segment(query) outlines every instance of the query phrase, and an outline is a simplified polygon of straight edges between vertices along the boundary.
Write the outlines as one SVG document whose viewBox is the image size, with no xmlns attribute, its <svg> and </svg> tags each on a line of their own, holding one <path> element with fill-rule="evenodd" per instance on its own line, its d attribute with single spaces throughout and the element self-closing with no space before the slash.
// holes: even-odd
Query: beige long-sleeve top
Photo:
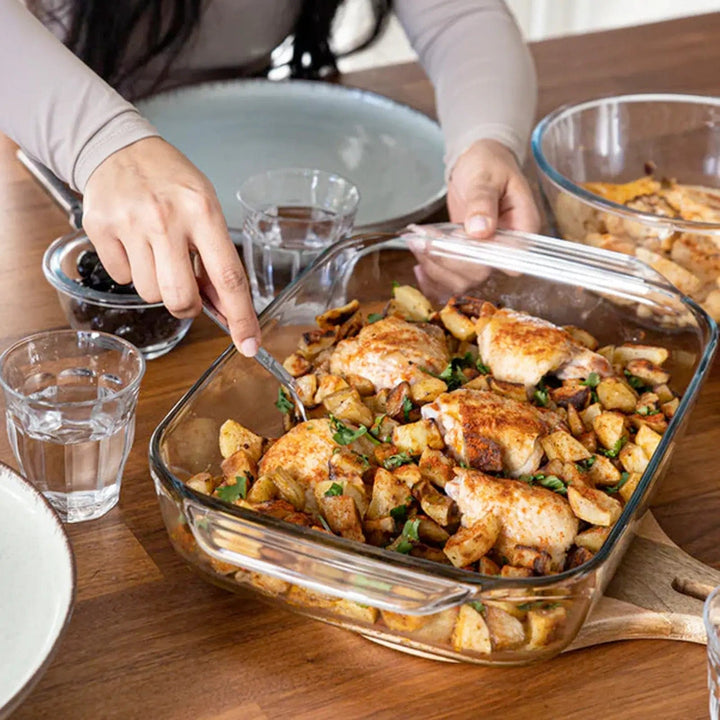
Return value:
<svg viewBox="0 0 720 720">
<path fill-rule="evenodd" d="M 0 130 L 80 192 L 96 167 L 112 153 L 140 139 L 159 134 L 135 109 L 60 43 L 64 30 L 61 24 L 48 30 L 17 0 L 0 0 Z M 459 156 L 476 140 L 487 137 L 502 142 L 522 159 L 530 130 L 535 105 L 536 89 L 533 64 L 514 21 L 502 0 L 396 0 L 394 5 L 399 18 L 435 88 L 438 113 L 446 142 L 446 167 L 451 170 Z M 292 32 L 302 0 L 209 0 L 197 32 L 171 66 L 170 79 L 213 68 L 248 67 L 260 62 Z"/>
</svg>

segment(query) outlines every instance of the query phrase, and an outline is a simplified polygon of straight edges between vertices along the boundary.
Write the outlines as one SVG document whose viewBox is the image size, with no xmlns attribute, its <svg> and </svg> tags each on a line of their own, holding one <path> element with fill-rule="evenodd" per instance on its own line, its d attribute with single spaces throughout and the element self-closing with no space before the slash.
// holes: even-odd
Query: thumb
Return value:
<svg viewBox="0 0 720 720">
<path fill-rule="evenodd" d="M 496 230 L 498 218 L 498 210 L 500 199 L 500 193 L 498 188 L 488 185 L 476 185 L 466 195 L 466 202 L 464 220 L 465 231 L 471 236 L 484 239 L 492 236 Z"/>
</svg>

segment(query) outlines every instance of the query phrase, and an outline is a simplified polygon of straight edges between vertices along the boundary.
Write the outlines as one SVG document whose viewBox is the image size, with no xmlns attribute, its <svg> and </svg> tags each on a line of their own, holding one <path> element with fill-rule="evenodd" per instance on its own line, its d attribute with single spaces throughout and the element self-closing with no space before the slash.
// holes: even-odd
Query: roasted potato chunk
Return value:
<svg viewBox="0 0 720 720">
<path fill-rule="evenodd" d="M 223 458 L 227 458 L 239 450 L 244 450 L 254 462 L 258 462 L 261 456 L 263 448 L 263 438 L 257 435 L 236 421 L 229 419 L 221 426 L 219 437 L 220 451 Z"/>
<path fill-rule="evenodd" d="M 350 387 L 348 383 L 342 378 L 338 376 L 329 374 L 319 376 L 318 385 L 314 400 L 314 404 L 318 405 L 322 403 L 325 398 L 339 391 Z"/>
<path fill-rule="evenodd" d="M 625 427 L 626 419 L 621 413 L 610 411 L 605 411 L 597 415 L 593 420 L 592 425 L 598 439 L 603 446 L 609 450 L 615 448 L 627 434 Z"/>
<path fill-rule="evenodd" d="M 555 606 L 557 607 L 532 609 L 528 611 L 526 620 L 527 626 L 528 638 L 527 647 L 530 649 L 537 649 L 548 646 L 555 640 L 562 636 L 562 629 L 566 621 L 567 613 L 564 607 L 560 606 Z"/>
<path fill-rule="evenodd" d="M 549 574 L 552 570 L 552 559 L 547 552 L 527 546 L 519 545 L 512 549 L 510 560 L 512 565 L 531 569 L 535 574 L 542 575 Z"/>
<path fill-rule="evenodd" d="M 338 329 L 334 327 L 326 330 L 315 330 L 307 332 L 303 334 L 298 346 L 298 351 L 302 356 L 311 361 L 319 355 L 320 353 L 333 347 L 338 338 Z"/>
<path fill-rule="evenodd" d="M 524 643 L 525 639 L 525 631 L 522 622 L 511 614 L 493 604 L 487 604 L 485 611 L 485 620 L 490 633 L 491 642 L 494 649 L 499 650 L 518 647 Z"/>
<path fill-rule="evenodd" d="M 635 443 L 642 448 L 648 458 L 651 458 L 658 446 L 662 438 L 661 435 L 653 430 L 649 426 L 645 425 L 638 430 L 635 439 Z"/>
<path fill-rule="evenodd" d="M 387 397 L 386 404 L 386 412 L 392 418 L 400 422 L 407 422 L 410 418 L 410 413 L 413 408 L 410 386 L 408 382 L 401 382 L 390 391 Z"/>
<path fill-rule="evenodd" d="M 589 469 L 589 474 L 590 478 L 595 485 L 608 486 L 612 486 L 618 483 L 621 478 L 621 473 L 608 457 L 601 455 L 596 455 L 592 465 Z"/>
<path fill-rule="evenodd" d="M 283 362 L 283 366 L 289 374 L 296 378 L 305 374 L 312 368 L 312 363 L 299 353 L 295 352 L 288 356 Z"/>
<path fill-rule="evenodd" d="M 229 478 L 239 476 L 248 476 L 251 481 L 257 476 L 257 464 L 252 459 L 247 451 L 243 450 L 238 450 L 222 462 L 221 467 L 224 477 Z"/>
<path fill-rule="evenodd" d="M 368 379 L 356 374 L 348 374 L 346 377 L 347 382 L 363 397 L 374 395 L 376 391 L 374 384 Z"/>
<path fill-rule="evenodd" d="M 314 374 L 308 374 L 296 379 L 296 388 L 302 402 L 305 407 L 313 407 L 315 404 L 315 396 L 317 392 L 318 385 L 317 376 Z"/>
<path fill-rule="evenodd" d="M 492 648 L 490 634 L 487 624 L 481 613 L 468 605 L 462 605 L 459 610 L 455 626 L 452 635 L 452 645 L 456 651 L 469 650 L 481 654 L 491 654 Z"/>
<path fill-rule="evenodd" d="M 401 285 L 393 288 L 393 295 L 397 308 L 404 318 L 411 321 L 418 322 L 427 322 L 432 314 L 433 310 L 431 303 L 419 290 L 409 285 Z"/>
<path fill-rule="evenodd" d="M 550 397 L 560 407 L 572 408 L 577 411 L 585 408 L 590 398 L 591 391 L 589 387 L 581 385 L 578 383 L 570 383 L 557 388 L 550 390 Z"/>
<path fill-rule="evenodd" d="M 419 501 L 424 512 L 437 523 L 442 526 L 447 526 L 451 521 L 455 513 L 455 506 L 453 501 L 447 496 L 437 491 L 433 485 L 427 480 L 422 480 L 413 486 L 412 491 L 413 496 Z"/>
<path fill-rule="evenodd" d="M 464 341 L 468 341 L 474 338 L 476 333 L 475 324 L 471 319 L 464 315 L 454 306 L 449 303 L 439 312 L 441 321 L 450 334 L 459 340 Z"/>
<path fill-rule="evenodd" d="M 586 447 L 571 435 L 565 431 L 559 430 L 541 439 L 541 443 L 546 454 L 549 460 L 558 459 L 567 462 L 575 462 L 589 458 L 591 454 Z"/>
<path fill-rule="evenodd" d="M 602 380 L 597 386 L 596 391 L 601 405 L 607 410 L 620 410 L 626 412 L 632 412 L 635 408 L 638 397 L 637 393 L 628 385 L 624 381 L 617 377 L 610 377 Z"/>
<path fill-rule="evenodd" d="M 631 472 L 636 472 L 642 474 L 648 465 L 649 459 L 644 450 L 639 446 L 629 441 L 622 449 L 619 454 L 619 460 L 626 471 Z"/>
<path fill-rule="evenodd" d="M 470 527 L 460 528 L 446 543 L 444 551 L 447 556 L 456 567 L 463 567 L 480 559 L 493 547 L 500 533 L 501 527 L 499 520 L 495 515 L 488 515 Z"/>
<path fill-rule="evenodd" d="M 669 354 L 667 349 L 662 347 L 627 344 L 614 347 L 612 363 L 617 363 L 625 367 L 631 360 L 642 359 L 647 360 L 660 367 L 667 359 Z"/>
<path fill-rule="evenodd" d="M 252 485 L 247 494 L 247 501 L 254 504 L 262 503 L 276 499 L 278 496 L 278 490 L 271 477 L 262 474 Z"/>
<path fill-rule="evenodd" d="M 325 397 L 322 402 L 326 410 L 332 415 L 340 420 L 349 422 L 358 425 L 371 426 L 374 420 L 373 414 L 370 410 L 363 402 L 357 390 L 351 387 L 347 387 Z"/>
<path fill-rule="evenodd" d="M 439 487 L 444 487 L 447 482 L 453 478 L 455 462 L 437 449 L 426 448 L 421 455 L 418 466 L 423 477 Z"/>
<path fill-rule="evenodd" d="M 353 299 L 352 301 L 343 306 L 330 309 L 316 317 L 316 322 L 321 331 L 331 331 L 336 327 L 342 326 L 356 314 L 360 306 L 358 299 Z"/>
<path fill-rule="evenodd" d="M 377 621 L 380 612 L 375 608 L 358 603 L 350 600 L 341 599 L 336 601 L 334 608 L 335 611 L 352 620 L 372 625 Z"/>
<path fill-rule="evenodd" d="M 647 359 L 636 359 L 628 362 L 625 369 L 632 375 L 639 378 L 649 386 L 653 386 L 667 383 L 670 378 L 670 374 Z"/>
<path fill-rule="evenodd" d="M 642 477 L 642 473 L 630 472 L 627 481 L 620 487 L 619 492 L 620 496 L 622 497 L 624 502 L 628 502 L 634 492 Z"/>
<path fill-rule="evenodd" d="M 407 485 L 402 478 L 394 475 L 383 468 L 378 468 L 375 473 L 371 499 L 370 503 L 365 516 L 369 521 L 389 516 L 391 510 L 402 505 L 409 505 L 413 498 Z"/>
<path fill-rule="evenodd" d="M 667 402 L 666 402 L 661 405 L 661 409 L 664 415 L 669 419 L 673 418 L 679 406 L 679 398 L 674 398 Z"/>
<path fill-rule="evenodd" d="M 567 490 L 569 503 L 574 513 L 578 518 L 595 525 L 606 527 L 611 526 L 615 522 L 622 512 L 622 507 L 619 502 L 602 491 L 580 484 L 573 484 Z"/>
<path fill-rule="evenodd" d="M 610 531 L 610 527 L 592 527 L 576 535 L 575 544 L 579 547 L 583 547 L 593 553 L 597 553 L 600 549 L 609 535 Z"/>
<path fill-rule="evenodd" d="M 393 443 L 401 452 L 405 452 L 413 456 L 419 456 L 426 448 L 435 449 L 441 449 L 445 446 L 442 436 L 433 420 L 421 420 L 417 422 L 399 426 L 393 431 Z"/>
<path fill-rule="evenodd" d="M 438 396 L 447 391 L 447 386 L 445 382 L 437 378 L 427 375 L 413 384 L 409 389 L 412 402 L 417 405 L 427 404 L 434 401 Z"/>
<path fill-rule="evenodd" d="M 204 494 L 211 495 L 219 483 L 216 481 L 210 473 L 204 472 L 203 473 L 199 473 L 188 479 L 185 484 L 189 487 L 196 491 Z"/>
<path fill-rule="evenodd" d="M 362 525 L 356 504 L 352 497 L 344 495 L 322 495 L 320 503 L 320 508 L 331 529 L 337 534 L 349 539 L 361 542 L 365 541 Z"/>
<path fill-rule="evenodd" d="M 593 351 L 596 351 L 599 345 L 597 339 L 584 329 L 572 325 L 568 325 L 563 327 L 563 328 L 576 342 Z"/>
</svg>

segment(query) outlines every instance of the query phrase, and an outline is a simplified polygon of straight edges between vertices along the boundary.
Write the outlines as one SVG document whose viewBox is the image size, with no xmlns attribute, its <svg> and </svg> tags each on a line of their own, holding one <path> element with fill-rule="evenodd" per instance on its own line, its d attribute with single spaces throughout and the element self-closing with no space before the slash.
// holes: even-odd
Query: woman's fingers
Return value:
<svg viewBox="0 0 720 720">
<path fill-rule="evenodd" d="M 119 282 L 133 281 L 140 296 L 148 302 L 162 301 L 171 312 L 180 318 L 199 314 L 201 307 L 200 293 L 190 257 L 191 251 L 197 251 L 203 262 L 219 310 L 225 314 L 234 343 L 244 355 L 253 355 L 259 346 L 260 332 L 252 303 L 247 280 L 238 254 L 229 236 L 218 200 L 207 178 L 173 147 L 158 137 L 141 140 L 118 151 L 104 160 L 91 175 L 85 188 L 85 229 L 112 277 Z"/>
<path fill-rule="evenodd" d="M 204 215 L 196 219 L 193 235 L 193 242 L 199 253 L 208 278 L 217 295 L 217 307 L 226 318 L 233 341 L 242 354 L 250 357 L 255 355 L 260 345 L 260 329 L 254 309 L 247 279 L 237 251 L 229 236 L 221 214 L 213 212 L 209 215 Z"/>
<path fill-rule="evenodd" d="M 541 225 L 541 218 L 535 202 L 529 185 L 523 176 L 518 174 L 510 179 L 504 201 L 501 206 L 499 223 L 501 227 L 532 233 L 539 232 Z"/>
</svg>

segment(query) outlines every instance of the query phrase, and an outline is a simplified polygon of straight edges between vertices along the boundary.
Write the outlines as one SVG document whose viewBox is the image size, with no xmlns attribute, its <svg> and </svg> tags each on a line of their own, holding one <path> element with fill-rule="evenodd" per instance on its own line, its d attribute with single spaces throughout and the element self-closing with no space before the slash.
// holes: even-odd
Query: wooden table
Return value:
<svg viewBox="0 0 720 720">
<path fill-rule="evenodd" d="M 193 575 L 171 550 L 159 514 L 147 464 L 147 444 L 152 430 L 196 377 L 226 347 L 226 340 L 206 318 L 198 319 L 184 342 L 168 356 L 149 363 L 140 399 L 136 441 L 127 467 L 120 504 L 102 520 L 68 527 L 76 554 L 79 586 L 76 610 L 53 664 L 15 716 L 21 718 L 93 719 L 126 718 L 225 720 L 271 718 L 499 718 L 511 720 L 600 717 L 604 718 L 682 720 L 708 717 L 704 646 L 656 641 L 618 643 L 568 654 L 536 667 L 508 669 L 442 664 L 399 654 L 351 634 L 211 587 Z M 539 116 L 561 103 L 621 91 L 670 91 L 719 93 L 720 13 L 686 20 L 545 42 L 533 46 L 540 79 Z M 49 240 L 68 231 L 65 218 L 13 157 L 14 146 L 0 138 L 0 302 L 0 348 L 29 332 L 66 325 L 54 293 L 41 276 L 40 258 Z M 663 527 L 684 549 L 706 562 L 720 567 L 720 481 L 716 480 L 720 463 L 720 371 L 716 368 L 704 391 L 654 509 Z M 432 91 L 420 68 L 411 64 L 359 73 L 345 78 L 346 83 L 373 89 L 432 113 Z M 0 459 L 15 464 L 5 439 L 0 443 Z"/>
</svg>

